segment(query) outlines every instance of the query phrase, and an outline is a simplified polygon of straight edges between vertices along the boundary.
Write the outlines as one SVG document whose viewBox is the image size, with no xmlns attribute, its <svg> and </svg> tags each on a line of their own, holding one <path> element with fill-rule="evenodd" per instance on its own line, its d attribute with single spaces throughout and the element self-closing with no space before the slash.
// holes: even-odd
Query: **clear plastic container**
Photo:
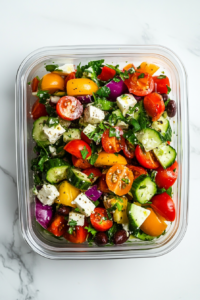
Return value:
<svg viewBox="0 0 200 300">
<path fill-rule="evenodd" d="M 24 238 L 34 251 L 47 258 L 54 259 L 102 259 L 125 258 L 154 257 L 166 254 L 177 246 L 182 239 L 186 231 L 188 219 L 189 172 L 189 138 L 188 115 L 187 82 L 187 77 L 185 69 L 179 58 L 170 50 L 164 47 L 157 45 L 144 46 L 136 45 L 90 45 L 86 46 L 62 46 L 42 48 L 35 51 L 25 58 L 18 69 L 16 81 L 16 148 L 17 174 L 18 190 L 19 212 L 22 234 Z M 105 59 L 106 63 L 118 64 L 123 66 L 128 62 L 133 62 L 136 66 L 145 61 L 158 64 L 161 68 L 170 79 L 172 91 L 171 98 L 177 101 L 177 114 L 171 121 L 173 133 L 173 145 L 177 151 L 177 159 L 180 167 L 177 181 L 173 188 L 173 198 L 175 202 L 177 213 L 176 220 L 169 227 L 166 234 L 153 241 L 144 241 L 134 240 L 121 245 L 104 247 L 90 246 L 86 243 L 82 244 L 73 244 L 66 241 L 56 239 L 43 233 L 38 227 L 35 219 L 34 206 L 34 197 L 32 193 L 33 181 L 33 175 L 30 169 L 30 162 L 34 155 L 33 151 L 34 143 L 32 139 L 32 126 L 33 122 L 30 112 L 35 99 L 31 94 L 31 90 L 27 83 L 33 79 L 37 74 L 41 78 L 46 72 L 44 65 L 54 62 L 58 64 L 71 63 L 76 65 L 80 63 L 85 64 L 90 60 Z"/>
</svg>

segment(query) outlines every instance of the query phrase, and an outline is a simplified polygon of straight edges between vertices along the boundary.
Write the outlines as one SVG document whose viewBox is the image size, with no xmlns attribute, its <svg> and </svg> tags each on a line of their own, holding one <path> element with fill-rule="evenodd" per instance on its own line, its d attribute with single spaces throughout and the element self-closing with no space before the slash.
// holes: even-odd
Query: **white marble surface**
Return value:
<svg viewBox="0 0 200 300">
<path fill-rule="evenodd" d="M 177 300 L 200 299 L 199 280 L 200 257 L 199 218 L 200 202 L 198 189 L 200 178 L 200 120 L 199 116 L 200 104 L 199 92 L 200 44 L 200 23 L 199 19 L 200 5 L 200 0 L 165 1 L 157 0 L 150 1 L 146 0 L 106 0 L 96 1 L 42 0 L 28 1 L 22 0 L 16 1 L 2 1 L 0 22 L 1 34 L 1 66 L 0 97 L 1 104 L 0 115 L 0 191 L 1 195 L 0 218 L 0 300 L 21 300 L 36 299 L 40 300 L 65 299 L 131 299 L 144 300 L 148 299 Z M 34 253 L 22 238 L 19 226 L 17 203 L 14 133 L 14 85 L 17 68 L 26 55 L 38 48 L 49 45 L 78 44 L 105 43 L 159 44 L 167 46 L 177 53 L 185 64 L 189 77 L 190 124 L 191 154 L 190 212 L 189 217 L 189 226 L 185 237 L 181 243 L 174 251 L 163 257 L 147 259 L 100 261 L 51 261 L 43 258 Z"/>
</svg>

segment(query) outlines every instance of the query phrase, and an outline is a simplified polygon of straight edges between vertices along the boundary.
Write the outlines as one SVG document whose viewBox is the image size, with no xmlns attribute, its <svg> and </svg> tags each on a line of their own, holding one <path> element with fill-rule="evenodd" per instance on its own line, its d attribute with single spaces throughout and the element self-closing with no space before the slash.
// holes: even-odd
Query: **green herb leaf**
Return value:
<svg viewBox="0 0 200 300">
<path fill-rule="evenodd" d="M 129 141 L 132 145 L 139 144 L 139 143 L 133 131 L 134 130 L 129 129 L 131 130 L 129 130 L 123 134 L 123 137 Z"/>
<path fill-rule="evenodd" d="M 29 85 L 31 85 L 31 82 L 26 83 Z"/>
<path fill-rule="evenodd" d="M 167 85 L 166 86 L 168 91 L 167 93 L 168 95 L 171 91 L 171 88 Z"/>
<path fill-rule="evenodd" d="M 119 141 L 121 138 L 119 129 L 113 128 L 115 127 L 110 127 L 109 132 L 109 137 L 116 137 Z"/>
<path fill-rule="evenodd" d="M 157 76 L 157 79 L 165 79 L 167 77 L 164 75 L 161 75 Z"/>
<path fill-rule="evenodd" d="M 58 118 L 50 117 L 49 117 L 46 124 L 47 124 L 48 127 L 56 127 L 59 123 L 59 122 Z"/>
<path fill-rule="evenodd" d="M 73 220 L 70 220 L 68 225 L 73 227 L 77 225 L 77 221 Z"/>
<path fill-rule="evenodd" d="M 165 106 L 166 108 L 170 100 L 169 98 L 164 104 L 165 104 Z"/>
<path fill-rule="evenodd" d="M 127 184 L 129 184 L 129 179 L 125 178 L 120 179 Z"/>
<path fill-rule="evenodd" d="M 129 78 L 129 75 L 127 70 L 126 69 L 123 73 L 119 68 L 119 65 L 114 66 L 112 65 L 107 65 L 109 64 L 105 65 L 108 66 L 110 68 L 115 70 L 116 72 L 116 78 L 117 76 L 120 77 L 124 82 L 124 80 Z"/>
<path fill-rule="evenodd" d="M 70 234 L 74 233 L 73 232 L 73 227 L 69 227 L 68 232 Z"/>
<path fill-rule="evenodd" d="M 79 208 L 78 207 L 73 210 L 76 212 L 81 212 Z"/>
<path fill-rule="evenodd" d="M 146 74 L 142 73 L 138 76 L 138 79 L 143 78 L 146 76 L 144 75 Z"/>
<path fill-rule="evenodd" d="M 86 147 L 85 145 L 82 151 L 81 149 L 80 151 L 83 159 L 86 159 L 88 152 L 87 148 Z"/>
<path fill-rule="evenodd" d="M 96 201 L 94 201 L 94 205 L 97 207 L 100 203 L 98 200 Z"/>
<path fill-rule="evenodd" d="M 104 98 L 102 97 L 108 98 L 110 94 L 110 92 L 111 92 L 109 87 L 105 86 L 101 87 L 96 93 L 96 95 L 99 95 L 97 96 Z"/>
<path fill-rule="evenodd" d="M 115 77 L 116 78 L 111 79 L 115 82 L 120 82 L 120 79 Z"/>
<path fill-rule="evenodd" d="M 129 122 L 129 124 L 133 126 L 135 132 L 140 130 L 141 128 L 140 124 L 138 123 L 139 122 L 134 119 L 132 117 Z"/>
<path fill-rule="evenodd" d="M 94 174 L 93 173 L 89 173 L 91 174 L 87 177 L 90 179 L 93 179 L 94 178 Z"/>
<path fill-rule="evenodd" d="M 55 65 L 51 64 L 53 65 L 46 65 L 45 67 L 46 71 L 51 72 L 53 72 L 56 68 L 60 67 L 56 64 Z"/>
<path fill-rule="evenodd" d="M 92 226 L 90 223 L 89 226 L 84 227 L 87 231 L 88 229 L 88 233 L 90 233 L 94 236 L 92 237 L 95 237 L 98 231 L 93 227 Z"/>
<path fill-rule="evenodd" d="M 88 160 L 91 165 L 94 165 L 98 157 L 98 154 L 92 154 L 90 158 Z"/>
</svg>

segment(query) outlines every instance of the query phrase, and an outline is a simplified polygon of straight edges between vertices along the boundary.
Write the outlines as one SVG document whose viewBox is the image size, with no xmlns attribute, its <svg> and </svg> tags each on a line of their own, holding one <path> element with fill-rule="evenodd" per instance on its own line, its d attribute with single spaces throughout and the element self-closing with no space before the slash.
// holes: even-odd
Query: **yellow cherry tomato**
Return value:
<svg viewBox="0 0 200 300">
<path fill-rule="evenodd" d="M 141 73 L 147 73 L 151 75 L 152 76 L 159 68 L 157 65 L 153 64 L 149 64 L 146 62 L 142 62 L 140 65 L 139 69 L 137 70 Z"/>
<path fill-rule="evenodd" d="M 51 73 L 47 73 L 49 74 L 44 75 L 41 82 L 41 90 L 44 90 L 50 92 L 48 93 L 53 93 L 59 90 L 64 90 L 64 79 L 60 76 L 56 74 Z"/>
<path fill-rule="evenodd" d="M 167 227 L 167 225 L 164 220 L 165 220 L 164 218 L 160 218 L 160 216 L 155 213 L 152 208 L 146 208 L 151 212 L 150 214 L 140 227 L 141 230 L 145 233 L 151 236 L 158 236 L 162 234 L 163 232 Z"/>
<path fill-rule="evenodd" d="M 72 204 L 72 202 L 80 193 L 80 192 L 76 187 L 72 186 L 69 182 L 65 181 L 64 181 L 59 185 L 58 189 L 60 194 L 58 197 L 55 201 L 57 203 L 72 207 L 76 207 L 76 205 L 74 204 Z"/>
<path fill-rule="evenodd" d="M 90 79 L 84 78 L 75 78 L 77 79 L 72 79 L 67 82 L 67 86 L 66 87 L 67 91 L 67 95 L 71 96 L 86 95 L 92 95 L 92 94 L 97 92 L 98 88 L 97 84 Z"/>
<path fill-rule="evenodd" d="M 94 165 L 96 167 L 112 166 L 116 164 L 126 165 L 127 163 L 126 159 L 121 155 L 119 154 L 116 156 L 115 154 L 104 152 L 102 151 L 98 156 L 98 157 Z"/>
</svg>

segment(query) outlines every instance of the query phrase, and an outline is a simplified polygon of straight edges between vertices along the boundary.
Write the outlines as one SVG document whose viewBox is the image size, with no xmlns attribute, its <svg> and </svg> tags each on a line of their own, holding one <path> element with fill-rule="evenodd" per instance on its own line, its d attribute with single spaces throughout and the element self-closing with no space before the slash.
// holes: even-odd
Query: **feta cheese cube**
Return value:
<svg viewBox="0 0 200 300">
<path fill-rule="evenodd" d="M 84 111 L 84 121 L 91 124 L 95 124 L 99 123 L 104 120 L 105 116 L 104 112 L 102 110 L 91 105 L 87 107 L 86 107 Z"/>
<path fill-rule="evenodd" d="M 84 128 L 83 132 L 86 136 L 87 135 L 94 131 L 96 128 L 96 126 L 89 124 Z"/>
<path fill-rule="evenodd" d="M 71 73 L 71 72 L 75 72 L 74 65 L 72 64 L 65 64 L 61 66 L 58 67 L 58 69 L 57 67 L 53 73 L 56 73 L 60 75 L 67 75 Z"/>
<path fill-rule="evenodd" d="M 58 96 L 50 96 L 50 101 L 55 104 L 57 104 L 58 100 L 59 102 L 60 97 Z"/>
<path fill-rule="evenodd" d="M 84 226 L 85 216 L 82 214 L 74 212 L 70 212 L 69 214 L 68 225 L 70 225 L 70 221 L 72 221 L 72 220 L 77 222 L 77 224 L 75 225 L 80 226 Z"/>
<path fill-rule="evenodd" d="M 51 144 L 54 144 L 61 136 L 66 130 L 59 124 L 56 126 L 49 127 L 46 125 L 44 125 L 43 130 Z"/>
<path fill-rule="evenodd" d="M 81 193 L 81 195 L 80 193 L 72 203 L 73 204 L 75 204 L 83 214 L 87 217 L 89 217 L 91 215 L 95 208 L 95 205 L 87 198 L 85 194 Z"/>
<path fill-rule="evenodd" d="M 122 129 L 128 129 L 129 125 L 127 124 L 123 121 L 119 120 L 116 125 L 116 126 L 121 128 Z"/>
<path fill-rule="evenodd" d="M 52 146 L 49 146 L 49 150 L 52 156 L 56 156 L 57 154 L 56 148 Z"/>
<path fill-rule="evenodd" d="M 123 95 L 122 95 L 118 97 L 117 98 L 117 105 L 121 111 L 124 117 L 126 115 L 130 107 L 134 107 L 135 106 L 137 102 L 133 95 L 129 94 L 125 94 Z"/>
<path fill-rule="evenodd" d="M 57 189 L 54 185 L 46 184 L 48 185 L 44 184 L 41 190 L 39 191 L 37 196 L 40 201 L 45 205 L 51 205 L 55 202 L 54 201 L 60 194 Z"/>
</svg>

